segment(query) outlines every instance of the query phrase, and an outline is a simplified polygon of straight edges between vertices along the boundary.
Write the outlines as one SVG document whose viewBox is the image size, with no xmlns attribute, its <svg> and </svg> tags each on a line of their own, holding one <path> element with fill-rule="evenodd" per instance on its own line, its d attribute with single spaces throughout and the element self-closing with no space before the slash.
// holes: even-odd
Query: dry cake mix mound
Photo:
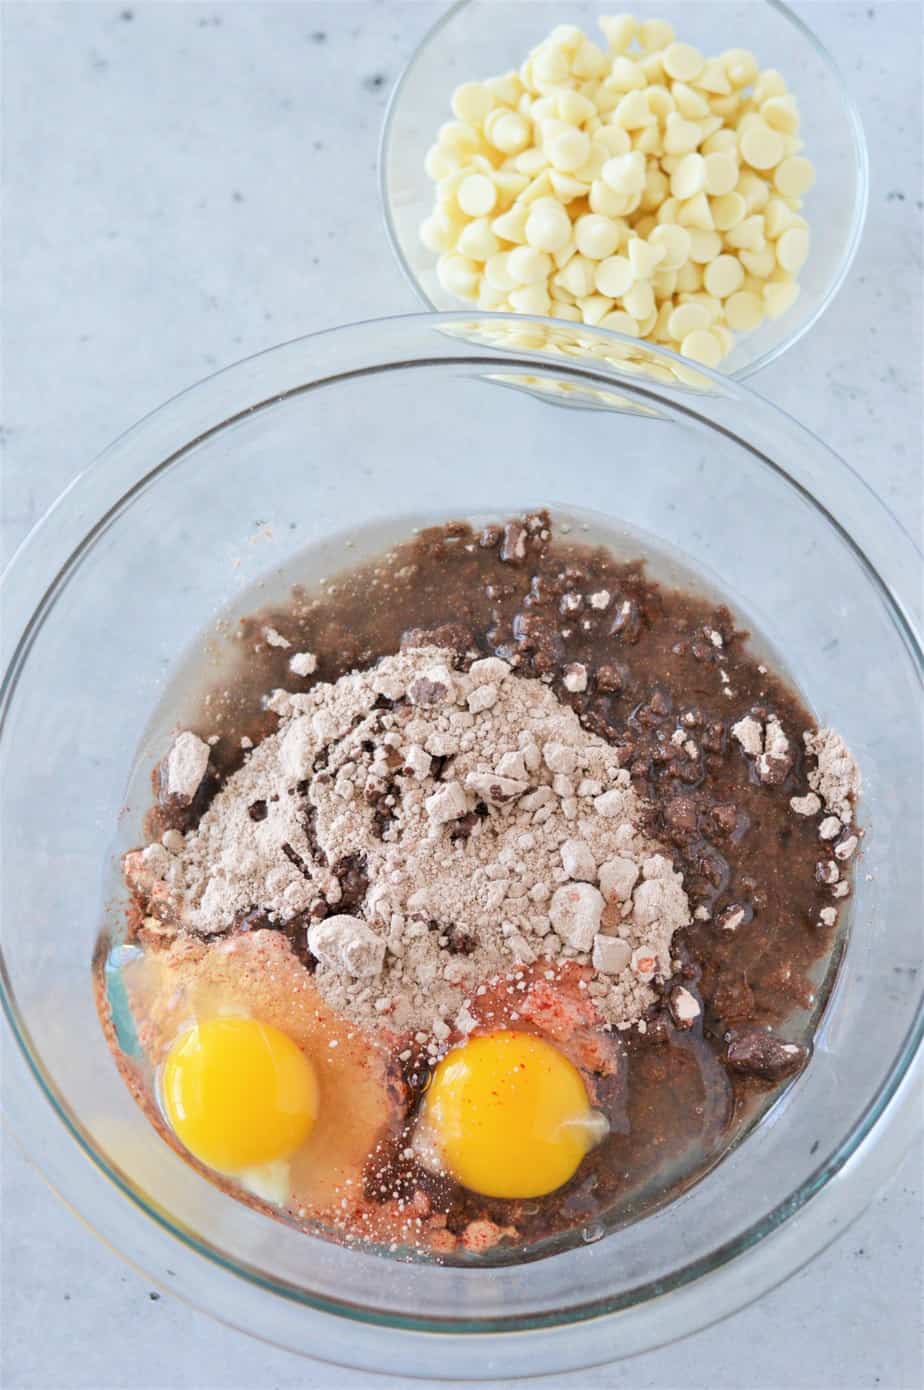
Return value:
<svg viewBox="0 0 924 1390">
<path fill-rule="evenodd" d="M 544 960 L 571 959 L 592 969 L 587 989 L 604 1021 L 623 1029 L 636 1022 L 655 999 L 649 981 L 670 975 L 672 934 L 691 919 L 682 881 L 670 859 L 642 828 L 645 806 L 606 741 L 588 732 L 543 682 L 516 675 L 506 662 L 491 656 L 458 670 L 451 652 L 431 647 L 404 651 L 303 695 L 276 691 L 270 703 L 282 721 L 223 787 L 198 825 L 173 852 L 155 844 L 128 857 L 129 874 L 146 889 L 161 918 L 207 936 L 226 931 L 258 911 L 272 923 L 301 917 L 316 967 L 316 983 L 331 1004 L 364 1025 L 428 1032 L 440 1039 L 474 1026 L 467 999 L 486 980 Z M 183 762 L 196 764 L 187 791 L 194 792 L 207 762 L 208 747 L 186 733 L 176 743 L 166 774 Z"/>
</svg>

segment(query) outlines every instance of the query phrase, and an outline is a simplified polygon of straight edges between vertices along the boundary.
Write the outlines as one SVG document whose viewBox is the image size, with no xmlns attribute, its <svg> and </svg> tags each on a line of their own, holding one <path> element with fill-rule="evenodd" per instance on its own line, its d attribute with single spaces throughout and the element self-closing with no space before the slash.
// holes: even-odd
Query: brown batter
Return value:
<svg viewBox="0 0 924 1390">
<path fill-rule="evenodd" d="M 716 1161 L 807 1056 L 804 1047 L 786 1047 L 766 1026 L 804 1034 L 837 933 L 836 921 L 823 926 L 819 911 L 832 906 L 825 866 L 834 862 L 832 845 L 819 843 L 816 817 L 793 814 L 789 799 L 807 794 L 801 737 L 815 722 L 792 687 L 758 662 L 727 608 L 650 581 L 642 562 L 620 563 L 609 551 L 553 539 L 546 514 L 474 532 L 463 522 L 429 529 L 368 567 L 337 577 L 334 593 L 320 597 L 296 589 L 290 606 L 242 620 L 239 636 L 246 658 L 234 680 L 204 698 L 202 736 L 218 734 L 210 774 L 190 808 L 163 802 L 148 817 L 152 839 L 170 825 L 184 830 L 196 823 L 224 778 L 242 764 L 241 736 L 256 743 L 278 723 L 261 701 L 274 686 L 303 691 L 409 644 L 449 646 L 463 668 L 477 655 L 499 655 L 525 675 L 546 679 L 590 731 L 608 740 L 652 807 L 649 834 L 673 850 L 696 919 L 674 939 L 675 974 L 656 986 L 660 996 L 640 1031 L 621 1035 L 602 1057 L 581 1059 L 596 1102 L 610 1117 L 611 1133 L 586 1159 L 569 1185 L 539 1202 L 487 1200 L 426 1172 L 404 1154 L 415 1108 L 430 1073 L 420 1052 L 393 1068 L 392 1091 L 398 1114 L 365 1168 L 365 1197 L 370 1201 L 411 1201 L 429 1217 L 432 1242 L 446 1255 L 474 1222 L 494 1222 L 487 1244 L 508 1232 L 494 1258 L 529 1258 L 558 1248 L 554 1238 L 575 1227 L 629 1220 L 681 1191 Z M 763 722 L 773 712 L 790 735 L 790 755 L 763 782 L 730 731 L 748 713 Z M 304 968 L 311 969 L 303 921 L 282 927 Z M 539 991 L 518 1025 L 551 1031 Z M 301 678 L 288 669 L 292 652 L 314 652 L 317 670 Z M 575 1013 L 561 1034 L 572 1052 L 586 1002 L 575 995 Z M 692 1025 L 676 1011 L 679 986 L 702 1008 Z M 351 907 L 359 908 L 365 889 L 360 865 L 347 885 Z M 492 1026 L 504 1026 L 504 1000 L 490 999 Z M 240 931 L 271 928 L 267 917 L 239 922 Z M 292 645 L 285 649 L 264 640 L 269 625 Z"/>
</svg>

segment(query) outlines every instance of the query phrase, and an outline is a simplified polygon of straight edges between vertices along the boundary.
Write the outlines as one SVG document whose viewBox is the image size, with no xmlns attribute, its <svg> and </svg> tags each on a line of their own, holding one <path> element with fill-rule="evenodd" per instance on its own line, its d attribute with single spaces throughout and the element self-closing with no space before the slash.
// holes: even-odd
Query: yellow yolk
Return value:
<svg viewBox="0 0 924 1390">
<path fill-rule="evenodd" d="M 229 1173 L 292 1156 L 311 1132 L 318 1112 L 318 1083 L 311 1063 L 291 1039 L 276 1028 L 245 1017 L 218 1017 L 199 1023 L 179 1036 L 172 1046 L 164 1064 L 162 1083 L 163 1106 L 172 1129 L 190 1152 L 206 1164 Z"/>
<path fill-rule="evenodd" d="M 421 1112 L 421 1140 L 434 1149 L 442 1163 L 463 1186 L 489 1197 L 527 1198 L 545 1195 L 567 1182 L 605 1127 L 604 1117 L 592 1109 L 580 1072 L 558 1051 L 538 1036 L 508 1030 L 473 1039 L 447 1054 L 436 1067 Z"/>
</svg>

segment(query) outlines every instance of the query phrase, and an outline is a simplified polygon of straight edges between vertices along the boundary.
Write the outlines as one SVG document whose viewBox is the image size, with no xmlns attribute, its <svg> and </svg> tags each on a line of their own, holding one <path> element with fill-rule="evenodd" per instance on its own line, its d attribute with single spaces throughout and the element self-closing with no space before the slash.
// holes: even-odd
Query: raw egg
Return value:
<svg viewBox="0 0 924 1390">
<path fill-rule="evenodd" d="M 311 1132 L 318 1112 L 319 1088 L 313 1065 L 296 1044 L 281 1030 L 248 1017 L 222 1016 L 199 1022 L 176 1039 L 167 1056 L 162 1073 L 162 1096 L 166 1116 L 176 1135 L 193 1155 L 211 1167 L 234 1174 L 290 1158 Z"/>
<path fill-rule="evenodd" d="M 581 1074 L 563 1054 L 538 1036 L 512 1031 L 501 1031 L 473 1039 L 448 1053 L 437 1066 L 422 1105 L 417 1142 L 422 1155 L 429 1151 L 463 1186 L 487 1196 L 505 1198 L 532 1198 L 552 1192 L 570 1179 L 586 1154 L 607 1130 L 605 1118 L 592 1108 Z"/>
</svg>

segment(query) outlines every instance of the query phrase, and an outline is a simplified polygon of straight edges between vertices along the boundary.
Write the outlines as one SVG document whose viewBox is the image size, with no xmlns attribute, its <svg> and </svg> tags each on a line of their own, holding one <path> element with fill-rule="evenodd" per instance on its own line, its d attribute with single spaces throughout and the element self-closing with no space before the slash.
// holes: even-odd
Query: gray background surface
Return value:
<svg viewBox="0 0 924 1390">
<path fill-rule="evenodd" d="M 222 365 L 286 339 L 346 321 L 417 309 L 387 249 L 377 204 L 376 147 L 386 96 L 403 63 L 442 5 L 346 0 L 329 3 L 41 2 L 3 7 L 3 273 L 0 544 L 6 556 L 59 492 L 116 434 L 180 389 Z M 922 351 L 921 5 L 915 0 L 857 5 L 815 0 L 795 5 L 840 61 L 862 109 L 872 154 L 872 202 L 865 240 L 847 285 L 813 334 L 751 383 L 816 431 L 868 479 L 917 537 L 921 518 Z M 8 1140 L 2 1152 L 2 1390 L 307 1390 L 403 1383 L 303 1361 L 213 1324 L 120 1263 L 64 1209 Z M 757 1306 L 672 1348 L 553 1382 L 557 1385 L 665 1390 L 861 1390 L 915 1390 L 923 1383 L 920 1150 L 901 1164 L 887 1190 L 832 1248 Z"/>
</svg>

